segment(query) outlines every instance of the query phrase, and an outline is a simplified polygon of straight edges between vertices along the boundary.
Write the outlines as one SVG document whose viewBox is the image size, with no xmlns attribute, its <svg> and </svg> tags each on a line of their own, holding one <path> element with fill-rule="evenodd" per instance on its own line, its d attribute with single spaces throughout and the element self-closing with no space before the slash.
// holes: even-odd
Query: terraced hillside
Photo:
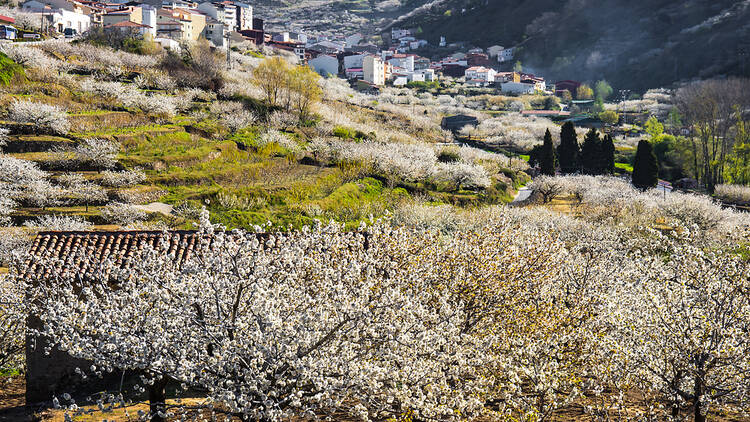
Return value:
<svg viewBox="0 0 750 422">
<path fill-rule="evenodd" d="M 270 107 L 252 81 L 252 69 L 262 61 L 256 51 L 235 55 L 234 70 L 222 73 L 217 87 L 184 84 L 196 70 L 183 68 L 180 75 L 166 65 L 173 57 L 163 52 L 142 56 L 87 45 L 49 42 L 38 45 L 4 45 L 8 58 L 24 67 L 0 93 L 0 106 L 5 112 L 0 125 L 7 130 L 0 171 L 6 202 L 5 215 L 10 225 L 24 230 L 135 227 L 192 227 L 202 206 L 208 208 L 214 221 L 230 227 L 251 227 L 268 223 L 281 228 L 312 223 L 314 219 L 334 219 L 353 226 L 415 200 L 468 206 L 509 201 L 515 188 L 526 181 L 525 162 L 467 147 L 439 146 L 448 136 L 438 128 L 443 113 L 436 108 L 380 104 L 372 97 L 353 92 L 340 80 L 319 80 L 324 94 L 306 121 L 281 107 Z M 218 68 L 222 58 L 195 46 L 192 61 L 201 54 Z M 27 176 L 15 178 L 15 169 L 20 167 Z"/>
</svg>

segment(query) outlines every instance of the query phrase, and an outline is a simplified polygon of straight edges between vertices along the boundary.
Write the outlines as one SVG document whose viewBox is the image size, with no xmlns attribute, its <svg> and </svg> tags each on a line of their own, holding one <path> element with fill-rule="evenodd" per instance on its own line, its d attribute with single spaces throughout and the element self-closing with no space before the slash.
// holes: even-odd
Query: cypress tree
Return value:
<svg viewBox="0 0 750 422">
<path fill-rule="evenodd" d="M 615 149 L 611 135 L 606 135 L 602 143 L 603 170 L 603 174 L 614 174 L 614 157 Z"/>
<path fill-rule="evenodd" d="M 656 187 L 658 182 L 658 161 L 649 142 L 645 140 L 641 140 L 638 145 L 633 165 L 632 182 L 636 188 L 643 190 L 650 188 Z"/>
<path fill-rule="evenodd" d="M 598 132 L 592 128 L 587 133 L 585 136 L 584 141 L 581 147 L 580 162 L 582 173 L 592 175 L 602 174 L 603 163 L 602 156 L 602 146 Z"/>
<path fill-rule="evenodd" d="M 555 176 L 555 157 L 555 150 L 549 129 L 547 129 L 544 137 L 544 141 L 539 156 L 539 162 L 542 175 Z"/>
<path fill-rule="evenodd" d="M 579 165 L 578 161 L 580 152 L 574 125 L 572 122 L 565 122 L 561 129 L 560 140 L 560 144 L 558 148 L 558 156 L 561 172 L 564 174 L 570 174 L 578 171 Z"/>
</svg>

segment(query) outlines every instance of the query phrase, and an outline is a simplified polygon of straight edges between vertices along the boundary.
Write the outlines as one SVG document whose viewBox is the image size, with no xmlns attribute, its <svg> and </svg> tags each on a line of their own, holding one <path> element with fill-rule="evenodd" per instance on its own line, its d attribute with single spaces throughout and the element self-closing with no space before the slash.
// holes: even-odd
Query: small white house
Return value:
<svg viewBox="0 0 750 422">
<path fill-rule="evenodd" d="M 317 57 L 308 61 L 308 64 L 314 71 L 322 76 L 327 77 L 330 75 L 334 76 L 338 74 L 338 69 L 339 63 L 337 58 L 332 56 L 326 55 L 321 55 Z"/>
<path fill-rule="evenodd" d="M 468 82 L 475 82 L 483 84 L 488 84 L 494 82 L 496 73 L 498 73 L 493 69 L 488 68 L 481 66 L 474 66 L 469 68 L 465 72 L 465 80 Z"/>
<path fill-rule="evenodd" d="M 504 49 L 499 52 L 497 57 L 499 62 L 504 62 L 509 61 L 513 59 L 514 52 L 514 48 L 506 48 L 508 49 Z"/>
<path fill-rule="evenodd" d="M 358 54 L 356 55 L 344 56 L 344 69 L 357 68 L 362 68 L 364 58 L 368 55 L 362 54 Z"/>
<path fill-rule="evenodd" d="M 435 70 L 431 69 L 422 69 L 420 70 L 415 71 L 415 75 L 417 74 L 421 75 L 422 80 L 427 82 L 431 82 L 436 80 Z"/>
<path fill-rule="evenodd" d="M 409 82 L 407 77 L 405 76 L 399 76 L 394 79 L 393 84 L 395 86 L 404 86 Z"/>
<path fill-rule="evenodd" d="M 391 36 L 392 40 L 399 40 L 402 38 L 407 37 L 411 35 L 411 31 L 408 29 L 391 28 Z"/>
<path fill-rule="evenodd" d="M 91 18 L 87 15 L 64 9 L 45 9 L 45 4 L 40 7 L 35 7 L 41 3 L 35 2 L 28 2 L 24 4 L 24 9 L 27 10 L 37 17 L 40 21 L 44 21 L 46 26 L 53 29 L 59 33 L 63 33 L 65 29 L 70 28 L 76 30 L 78 34 L 85 32 L 91 27 Z"/>
<path fill-rule="evenodd" d="M 504 49 L 504 47 L 498 45 L 494 45 L 492 46 L 487 48 L 487 54 L 491 57 L 497 57 Z"/>
<path fill-rule="evenodd" d="M 413 55 L 406 55 L 398 54 L 391 58 L 386 61 L 395 67 L 399 67 L 404 69 L 409 72 L 413 72 L 415 69 L 415 64 L 414 59 L 415 59 Z"/>
<path fill-rule="evenodd" d="M 506 82 L 501 84 L 501 89 L 503 93 L 518 94 L 533 94 L 536 90 L 535 85 L 530 83 L 514 82 Z"/>
</svg>

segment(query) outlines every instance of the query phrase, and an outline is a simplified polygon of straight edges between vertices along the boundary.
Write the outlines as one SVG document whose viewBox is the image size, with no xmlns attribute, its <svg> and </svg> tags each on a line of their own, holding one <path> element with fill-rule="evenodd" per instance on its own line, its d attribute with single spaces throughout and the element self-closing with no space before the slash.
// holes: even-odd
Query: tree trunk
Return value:
<svg viewBox="0 0 750 422">
<path fill-rule="evenodd" d="M 159 415 L 159 413 L 166 413 L 166 409 L 165 405 L 166 399 L 166 395 L 165 388 L 167 384 L 167 380 L 163 377 L 162 379 L 154 380 L 154 384 L 150 386 L 148 395 L 149 401 L 149 411 L 151 415 L 151 422 L 165 422 L 167 419 Z"/>
<path fill-rule="evenodd" d="M 704 392 L 703 389 L 703 385 L 701 377 L 697 375 L 694 380 L 694 399 L 693 403 L 694 411 L 694 422 L 706 422 L 706 415 L 702 413 L 701 398 Z"/>
</svg>

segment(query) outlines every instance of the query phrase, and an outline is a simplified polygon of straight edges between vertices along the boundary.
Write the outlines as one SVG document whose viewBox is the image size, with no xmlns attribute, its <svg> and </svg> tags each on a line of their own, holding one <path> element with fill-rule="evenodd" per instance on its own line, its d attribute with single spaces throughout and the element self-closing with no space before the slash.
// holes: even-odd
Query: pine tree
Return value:
<svg viewBox="0 0 750 422">
<path fill-rule="evenodd" d="M 613 141 L 611 135 L 606 135 L 602 143 L 601 149 L 602 151 L 603 174 L 614 174 L 614 157 L 615 149 Z"/>
<path fill-rule="evenodd" d="M 560 144 L 558 148 L 558 156 L 561 172 L 564 174 L 569 174 L 577 172 L 579 167 L 578 161 L 580 152 L 574 125 L 572 122 L 565 122 L 561 129 L 560 140 Z"/>
<path fill-rule="evenodd" d="M 633 165 L 632 182 L 636 188 L 643 190 L 650 188 L 656 187 L 658 182 L 658 163 L 651 144 L 645 140 L 641 140 L 638 145 Z"/>
<path fill-rule="evenodd" d="M 554 176 L 556 164 L 555 150 L 549 129 L 548 128 L 544 136 L 544 140 L 539 156 L 540 171 L 543 175 Z"/>
<path fill-rule="evenodd" d="M 592 175 L 597 175 L 602 174 L 603 164 L 601 142 L 598 132 L 592 128 L 586 134 L 581 148 L 580 163 L 582 173 Z"/>
</svg>

